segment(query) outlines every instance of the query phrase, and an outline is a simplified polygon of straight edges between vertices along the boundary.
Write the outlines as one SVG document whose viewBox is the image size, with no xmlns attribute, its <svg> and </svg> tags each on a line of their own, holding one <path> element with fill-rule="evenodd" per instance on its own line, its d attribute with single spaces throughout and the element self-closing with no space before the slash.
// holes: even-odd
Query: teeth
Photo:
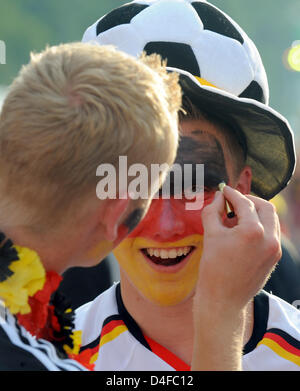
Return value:
<svg viewBox="0 0 300 391">
<path fill-rule="evenodd" d="M 164 249 L 148 248 L 146 250 L 149 256 L 153 256 L 163 258 L 161 259 L 166 259 L 170 258 L 173 259 L 179 256 L 185 255 L 183 256 L 185 256 L 190 252 L 192 247 L 191 246 L 187 246 L 185 247 L 168 249 Z"/>
<path fill-rule="evenodd" d="M 168 250 L 160 250 L 160 256 L 162 259 L 166 259 L 169 258 L 168 254 Z"/>
<path fill-rule="evenodd" d="M 171 258 L 175 258 L 177 257 L 177 253 L 176 249 L 172 249 L 168 251 L 168 257 Z"/>
</svg>

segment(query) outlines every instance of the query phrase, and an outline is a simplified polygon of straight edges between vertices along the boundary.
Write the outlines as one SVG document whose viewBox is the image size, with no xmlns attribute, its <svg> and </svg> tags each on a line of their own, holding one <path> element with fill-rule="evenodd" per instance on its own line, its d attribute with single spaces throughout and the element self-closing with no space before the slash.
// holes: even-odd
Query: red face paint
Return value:
<svg viewBox="0 0 300 391">
<path fill-rule="evenodd" d="M 139 291 L 146 298 L 160 305 L 173 305 L 183 301 L 192 293 L 196 283 L 200 259 L 202 254 L 203 228 L 201 220 L 202 209 L 193 211 L 185 209 L 185 203 L 191 201 L 184 199 L 160 199 L 152 200 L 150 208 L 145 217 L 129 236 L 120 244 L 114 252 L 120 265 L 122 278 L 128 279 Z M 214 191 L 205 194 L 203 207 L 211 202 L 214 197 Z"/>
<path fill-rule="evenodd" d="M 114 252 L 120 265 L 121 275 L 121 282 L 126 293 L 137 295 L 158 305 L 166 306 L 179 304 L 191 297 L 195 289 L 203 247 L 203 229 L 201 215 L 203 210 L 187 210 L 185 204 L 193 200 L 170 198 L 172 199 L 154 199 L 146 216 L 124 241 L 117 248 Z M 215 192 L 218 188 L 218 184 L 222 181 L 230 183 L 227 170 L 224 152 L 224 138 L 220 136 L 219 131 L 215 125 L 204 119 L 184 121 L 180 124 L 182 134 L 175 163 L 180 164 L 183 168 L 185 164 L 204 164 L 204 182 L 205 188 L 210 190 L 204 193 L 204 206 L 212 202 Z"/>
<path fill-rule="evenodd" d="M 129 236 L 130 238 L 141 237 L 159 242 L 174 242 L 182 239 L 187 236 L 196 234 L 203 235 L 203 228 L 201 218 L 202 208 L 199 210 L 186 210 L 185 205 L 188 200 L 184 199 L 161 199 L 154 199 L 152 202 L 148 212 L 144 218 L 136 228 Z M 215 191 L 205 193 L 203 207 L 213 201 Z"/>
</svg>

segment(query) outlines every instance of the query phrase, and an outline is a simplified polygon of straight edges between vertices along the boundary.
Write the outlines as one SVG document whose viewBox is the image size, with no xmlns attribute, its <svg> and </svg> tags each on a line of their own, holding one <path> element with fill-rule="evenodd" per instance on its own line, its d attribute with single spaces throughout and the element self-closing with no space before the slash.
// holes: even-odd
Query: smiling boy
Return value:
<svg viewBox="0 0 300 391">
<path fill-rule="evenodd" d="M 239 26 L 217 8 L 204 1 L 159 0 L 152 2 L 133 1 L 109 13 L 87 29 L 83 41 L 96 40 L 100 45 L 111 43 L 134 55 L 141 50 L 157 52 L 168 59 L 168 64 L 178 70 L 183 91 L 184 112 L 180 118 L 181 138 L 176 160 L 178 164 L 204 164 L 204 204 L 200 210 L 186 210 L 186 199 L 177 198 L 172 191 L 168 200 L 160 196 L 153 200 L 145 218 L 114 252 L 120 265 L 121 282 L 78 310 L 78 327 L 83 329 L 84 348 L 90 347 L 99 352 L 95 370 L 185 370 L 194 369 L 299 370 L 300 313 L 292 306 L 261 290 L 281 255 L 279 222 L 274 207 L 267 200 L 279 192 L 288 182 L 294 170 L 295 158 L 292 133 L 286 120 L 268 106 L 268 90 L 265 72 L 256 48 Z M 220 181 L 228 183 L 223 193 L 233 207 L 237 217 L 228 220 L 224 211 L 224 197 L 217 191 Z M 188 43 L 193 30 L 198 35 L 192 56 Z M 244 75 L 251 75 L 249 85 L 244 83 Z M 232 40 L 222 40 L 217 34 L 223 34 Z M 236 54 L 245 49 L 240 57 Z"/>
</svg>

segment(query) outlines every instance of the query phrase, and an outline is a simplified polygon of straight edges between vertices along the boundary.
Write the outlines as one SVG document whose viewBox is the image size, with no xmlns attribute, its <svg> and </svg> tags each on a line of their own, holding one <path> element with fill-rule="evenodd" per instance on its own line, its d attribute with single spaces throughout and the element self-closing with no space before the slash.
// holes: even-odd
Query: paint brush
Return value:
<svg viewBox="0 0 300 391">
<path fill-rule="evenodd" d="M 230 203 L 225 199 L 225 206 L 226 214 L 228 218 L 232 218 L 235 217 L 235 214 L 232 207 Z M 218 185 L 219 189 L 222 193 L 223 195 L 223 190 L 226 185 L 227 184 L 223 181 Z"/>
</svg>

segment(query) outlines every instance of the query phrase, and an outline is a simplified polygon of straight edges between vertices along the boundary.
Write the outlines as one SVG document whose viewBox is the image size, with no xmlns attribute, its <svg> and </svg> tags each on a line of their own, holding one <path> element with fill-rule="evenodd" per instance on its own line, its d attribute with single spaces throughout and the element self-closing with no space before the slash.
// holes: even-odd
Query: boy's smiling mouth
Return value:
<svg viewBox="0 0 300 391">
<path fill-rule="evenodd" d="M 155 264 L 163 266 L 173 266 L 180 263 L 192 253 L 196 247 L 194 246 L 183 246 L 185 247 L 163 248 L 153 248 L 155 247 L 141 249 L 141 250 L 145 257 Z"/>
</svg>

